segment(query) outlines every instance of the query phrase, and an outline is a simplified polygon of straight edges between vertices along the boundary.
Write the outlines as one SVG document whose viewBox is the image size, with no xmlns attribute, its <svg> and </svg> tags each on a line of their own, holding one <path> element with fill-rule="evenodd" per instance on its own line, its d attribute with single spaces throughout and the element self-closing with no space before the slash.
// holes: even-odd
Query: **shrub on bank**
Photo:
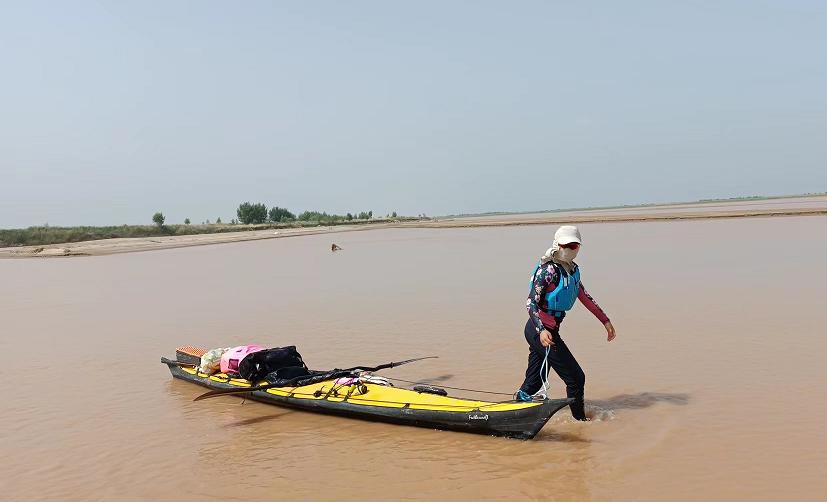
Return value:
<svg viewBox="0 0 827 502">
<path fill-rule="evenodd" d="M 240 204 L 237 210 L 237 215 L 240 222 L 244 224 L 259 224 L 263 223 L 267 220 L 268 212 L 266 206 L 262 203 L 253 204 L 249 202 L 245 202 Z"/>
</svg>

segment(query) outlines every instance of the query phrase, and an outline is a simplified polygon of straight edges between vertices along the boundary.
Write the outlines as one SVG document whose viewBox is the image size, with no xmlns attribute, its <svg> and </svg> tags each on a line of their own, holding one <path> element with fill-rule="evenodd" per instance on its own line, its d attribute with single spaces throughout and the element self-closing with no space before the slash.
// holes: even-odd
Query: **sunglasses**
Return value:
<svg viewBox="0 0 827 502">
<path fill-rule="evenodd" d="M 581 244 L 574 242 L 571 243 L 563 244 L 558 245 L 560 246 L 558 247 L 575 250 L 579 248 Z"/>
</svg>

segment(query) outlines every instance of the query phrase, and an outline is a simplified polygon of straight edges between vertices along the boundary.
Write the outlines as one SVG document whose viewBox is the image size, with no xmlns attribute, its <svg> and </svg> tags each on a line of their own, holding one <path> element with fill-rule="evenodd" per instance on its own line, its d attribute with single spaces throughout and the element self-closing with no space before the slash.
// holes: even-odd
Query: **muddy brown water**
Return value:
<svg viewBox="0 0 827 502">
<path fill-rule="evenodd" d="M 587 408 L 596 420 L 575 424 L 566 410 L 557 414 L 532 442 L 373 423 L 305 413 L 229 397 L 193 403 L 203 389 L 171 378 L 158 359 L 183 343 L 213 347 L 255 342 L 271 346 L 297 344 L 310 366 L 321 368 L 383 362 L 433 354 L 441 357 L 388 371 L 386 376 L 509 392 L 520 384 L 528 350 L 522 335 L 527 280 L 535 260 L 550 243 L 555 226 L 460 229 L 392 229 L 335 235 L 342 252 L 330 253 L 331 235 L 84 258 L 0 261 L 0 350 L 3 355 L 0 492 L 4 500 L 296 500 L 386 499 L 689 500 L 823 500 L 827 468 L 825 301 L 827 297 L 827 218 L 816 216 L 581 225 L 585 243 L 579 256 L 585 285 L 610 315 L 618 331 L 618 340 L 607 344 L 603 327 L 580 305 L 564 322 L 563 336 L 587 373 Z M 563 395 L 562 383 L 552 376 L 553 395 Z"/>
</svg>

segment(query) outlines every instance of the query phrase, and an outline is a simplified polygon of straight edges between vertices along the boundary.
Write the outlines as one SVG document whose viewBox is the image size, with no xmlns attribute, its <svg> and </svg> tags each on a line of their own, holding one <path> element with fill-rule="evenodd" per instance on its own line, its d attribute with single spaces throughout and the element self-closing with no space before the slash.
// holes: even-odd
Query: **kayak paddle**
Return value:
<svg viewBox="0 0 827 502">
<path fill-rule="evenodd" d="M 291 387 L 293 384 L 306 379 L 313 375 L 303 375 L 279 384 L 269 384 L 251 387 L 232 389 L 221 389 L 213 390 L 198 396 L 193 400 L 196 401 L 226 395 L 246 393 L 280 387 Z M 396 362 L 392 362 L 372 367 L 360 366 L 339 370 L 333 370 L 330 372 L 339 371 L 345 373 L 353 371 L 357 371 L 373 372 L 398 366 L 426 359 L 437 358 L 439 356 L 428 356 Z"/>
</svg>

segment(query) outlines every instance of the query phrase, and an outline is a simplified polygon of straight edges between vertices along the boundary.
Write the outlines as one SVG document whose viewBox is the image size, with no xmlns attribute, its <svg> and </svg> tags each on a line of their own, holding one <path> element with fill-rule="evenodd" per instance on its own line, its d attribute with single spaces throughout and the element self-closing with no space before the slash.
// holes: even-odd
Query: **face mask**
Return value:
<svg viewBox="0 0 827 502">
<path fill-rule="evenodd" d="M 556 253 L 555 257 L 560 261 L 568 263 L 572 262 L 576 256 L 578 252 L 578 250 L 571 249 L 567 248 L 559 248 Z"/>
</svg>

